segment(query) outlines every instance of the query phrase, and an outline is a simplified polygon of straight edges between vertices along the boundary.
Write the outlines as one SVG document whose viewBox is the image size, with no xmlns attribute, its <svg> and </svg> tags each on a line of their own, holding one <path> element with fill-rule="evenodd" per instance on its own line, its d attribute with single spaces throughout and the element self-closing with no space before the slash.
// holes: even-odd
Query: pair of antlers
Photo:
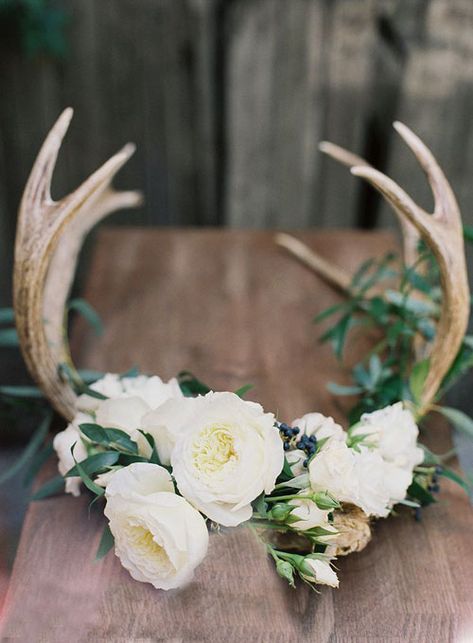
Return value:
<svg viewBox="0 0 473 643">
<path fill-rule="evenodd" d="M 110 186 L 114 176 L 134 152 L 134 146 L 128 145 L 110 159 L 73 192 L 57 202 L 51 199 L 50 187 L 59 149 L 72 117 L 72 110 L 66 108 L 48 135 L 38 155 L 27 183 L 20 206 L 15 249 L 14 280 L 14 306 L 20 346 L 29 371 L 54 408 L 68 421 L 75 415 L 75 394 L 68 380 L 61 375 L 60 364 L 70 362 L 68 342 L 63 328 L 66 304 L 83 240 L 92 227 L 111 212 L 121 208 L 136 207 L 141 201 L 140 192 L 117 192 Z M 406 126 L 396 122 L 395 127 L 414 153 L 428 177 L 435 199 L 434 214 L 426 213 L 391 179 L 371 167 L 366 161 L 330 143 L 321 144 L 321 150 L 350 167 L 353 174 L 369 181 L 391 204 L 400 220 L 403 234 L 405 260 L 409 265 L 415 261 L 419 236 L 423 239 L 438 260 L 443 296 L 436 336 L 431 352 L 430 369 L 423 392 L 422 408 L 427 409 L 458 351 L 467 327 L 470 300 L 465 260 L 461 217 L 455 197 L 443 173 L 429 150 Z M 332 285 L 346 291 L 350 283 L 350 275 L 330 264 L 289 235 L 279 234 L 276 241 L 314 269 Z"/>
</svg>

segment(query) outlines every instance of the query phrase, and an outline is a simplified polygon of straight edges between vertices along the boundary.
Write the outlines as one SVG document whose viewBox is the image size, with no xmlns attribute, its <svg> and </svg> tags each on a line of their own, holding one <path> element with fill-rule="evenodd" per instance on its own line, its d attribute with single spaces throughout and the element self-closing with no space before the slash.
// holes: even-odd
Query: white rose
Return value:
<svg viewBox="0 0 473 643">
<path fill-rule="evenodd" d="M 212 520 L 226 526 L 235 526 L 250 518 L 252 514 L 251 502 L 264 491 L 269 494 L 274 488 L 276 479 L 283 466 L 283 447 L 278 430 L 274 425 L 274 416 L 270 413 L 265 413 L 259 404 L 242 400 L 232 392 L 208 393 L 202 398 L 191 425 L 177 441 L 171 456 L 173 471 L 180 492 L 197 508 Z"/>
<path fill-rule="evenodd" d="M 291 424 L 291 426 L 300 428 L 300 432 L 297 437 L 298 440 L 304 434 L 308 436 L 315 435 L 318 441 L 329 438 L 321 448 L 325 448 L 331 440 L 346 442 L 347 435 L 341 426 L 335 422 L 333 418 L 319 413 L 313 412 L 296 419 Z M 294 476 L 300 475 L 306 470 L 303 464 L 307 456 L 303 450 L 295 449 L 285 453 L 285 455 Z"/>
<path fill-rule="evenodd" d="M 205 520 L 184 498 L 175 494 L 171 476 L 163 467 L 147 463 L 135 463 L 116 472 L 108 484 L 106 491 L 106 504 L 104 512 L 108 519 L 110 528 L 115 540 L 115 552 L 122 564 L 135 580 L 151 583 L 154 587 L 166 590 L 183 586 L 191 580 L 195 569 L 205 557 L 208 546 L 208 533 Z"/>
<path fill-rule="evenodd" d="M 348 448 L 344 442 L 338 441 L 330 441 L 325 448 L 312 459 L 309 465 L 309 475 L 311 487 L 315 491 L 327 491 L 337 499 L 342 502 L 350 502 L 356 504 L 358 499 L 358 481 L 355 469 L 355 464 L 354 451 Z"/>
<path fill-rule="evenodd" d="M 79 414 L 75 419 L 76 423 L 69 424 L 66 429 L 60 432 L 54 437 L 53 446 L 56 452 L 58 459 L 58 466 L 59 472 L 63 477 L 75 464 L 71 451 L 71 449 L 75 443 L 73 451 L 76 461 L 80 462 L 87 458 L 88 454 L 81 437 L 77 424 L 77 422 L 88 421 L 87 417 Z M 80 496 L 80 491 L 81 477 L 75 477 L 65 478 L 65 491 L 75 496 Z"/>
<path fill-rule="evenodd" d="M 411 410 L 405 409 L 402 401 L 374 412 L 363 414 L 359 423 L 351 431 L 351 435 L 368 435 L 366 444 L 377 449 L 385 460 L 410 472 L 423 461 L 423 451 L 417 446 L 418 428 Z"/>
<path fill-rule="evenodd" d="M 178 438 L 184 430 L 192 425 L 193 418 L 202 402 L 205 398 L 201 397 L 193 398 L 171 399 L 161 405 L 158 409 L 151 411 L 143 417 L 143 430 L 152 435 L 155 441 L 160 461 L 164 465 L 170 465 L 171 454 Z"/>
<path fill-rule="evenodd" d="M 329 511 L 319 509 L 313 500 L 306 498 L 294 498 L 287 503 L 296 508 L 290 513 L 291 518 L 299 518 L 294 522 L 290 522 L 291 527 L 300 530 L 307 530 L 316 527 L 322 527 L 328 531 L 332 531 L 335 537 L 337 532 L 331 525 L 328 520 Z M 306 496 L 309 490 L 303 488 L 297 495 Z M 327 534 L 326 538 L 331 538 Z"/>
<path fill-rule="evenodd" d="M 167 382 L 163 382 L 158 376 L 152 376 L 150 377 L 142 375 L 135 377 L 121 377 L 116 374 L 106 374 L 104 377 L 91 384 L 89 388 L 111 399 L 133 397 L 139 397 L 147 404 L 150 409 L 155 409 L 167 400 L 171 398 L 182 398 L 183 394 L 176 378 L 173 378 Z M 87 411 L 95 411 L 100 404 L 100 400 L 84 393 L 77 399 L 77 407 L 82 410 Z"/>
<path fill-rule="evenodd" d="M 383 460 L 379 453 L 362 447 L 359 452 L 354 452 L 355 469 L 358 485 L 358 497 L 355 503 L 368 515 L 383 517 L 388 515 L 394 504 L 404 499 L 408 487 L 412 480 L 412 474 Z"/>
<path fill-rule="evenodd" d="M 101 401 L 96 411 L 96 423 L 105 428 L 117 428 L 131 435 L 134 432 L 141 427 L 142 418 L 149 412 L 150 408 L 140 397 L 123 398 L 109 399 Z"/>
<path fill-rule="evenodd" d="M 394 504 L 404 498 L 408 487 L 412 479 L 411 474 L 383 460 L 380 454 L 365 447 L 360 447 L 359 451 L 352 450 L 343 443 L 335 443 L 330 445 L 314 458 L 309 465 L 309 473 L 311 486 L 314 491 L 328 491 L 339 501 L 353 504 L 359 507 L 368 515 L 383 517 L 387 515 Z"/>
<path fill-rule="evenodd" d="M 308 581 L 330 586 L 336 588 L 339 586 L 339 581 L 337 575 L 328 562 L 322 560 L 311 558 L 304 558 L 303 568 L 301 573 Z"/>
<path fill-rule="evenodd" d="M 315 435 L 318 441 L 327 438 L 333 438 L 339 441 L 346 441 L 346 433 L 340 425 L 336 423 L 332 417 L 324 415 L 320 413 L 313 412 L 304 415 L 300 418 L 294 420 L 291 425 L 292 426 L 300 428 L 301 432 L 298 437 L 303 434 L 310 436 Z"/>
<path fill-rule="evenodd" d="M 149 443 L 140 431 L 142 428 L 142 421 L 144 417 L 151 409 L 146 402 L 139 397 L 134 397 L 110 399 L 101 401 L 97 408 L 95 418 L 96 423 L 105 428 L 115 428 L 126 432 L 132 440 L 136 442 L 138 446 L 139 453 L 146 457 L 150 457 L 152 451 Z"/>
</svg>

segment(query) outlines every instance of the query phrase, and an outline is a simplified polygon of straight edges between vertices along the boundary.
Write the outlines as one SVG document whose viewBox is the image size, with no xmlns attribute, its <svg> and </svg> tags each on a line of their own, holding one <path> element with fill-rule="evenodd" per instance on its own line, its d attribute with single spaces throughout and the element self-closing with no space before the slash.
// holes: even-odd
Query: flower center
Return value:
<svg viewBox="0 0 473 643">
<path fill-rule="evenodd" d="M 238 457 L 229 425 L 217 423 L 205 427 L 194 441 L 192 447 L 192 457 L 195 468 L 199 471 L 205 474 L 212 474 L 221 470 L 227 463 L 236 461 Z"/>
<path fill-rule="evenodd" d="M 167 554 L 164 548 L 156 542 L 151 531 L 142 525 L 135 525 L 130 528 L 130 537 L 134 545 L 142 554 L 147 560 L 152 559 L 155 565 L 164 573 L 173 571 L 174 567 Z"/>
</svg>

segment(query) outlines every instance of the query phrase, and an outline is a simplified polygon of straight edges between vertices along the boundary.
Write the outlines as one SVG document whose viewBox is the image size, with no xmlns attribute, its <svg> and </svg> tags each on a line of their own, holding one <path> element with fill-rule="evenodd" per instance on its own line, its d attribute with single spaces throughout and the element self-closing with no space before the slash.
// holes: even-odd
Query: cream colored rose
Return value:
<svg viewBox="0 0 473 643">
<path fill-rule="evenodd" d="M 149 412 L 143 418 L 142 429 L 153 436 L 161 463 L 165 465 L 170 465 L 171 454 L 178 438 L 186 429 L 192 426 L 193 418 L 197 413 L 199 408 L 205 401 L 204 397 L 193 398 L 171 399 L 164 403 L 157 409 Z"/>
<path fill-rule="evenodd" d="M 73 450 L 74 456 L 78 462 L 87 458 L 87 451 L 76 423 L 90 421 L 90 419 L 80 413 L 76 418 L 76 422 L 69 424 L 66 429 L 60 432 L 54 437 L 53 446 L 56 452 L 58 459 L 58 466 L 59 472 L 63 477 L 75 464 L 74 459 L 71 452 L 71 448 L 75 445 Z M 78 477 L 65 478 L 65 492 L 79 497 L 80 493 L 81 478 Z"/>
<path fill-rule="evenodd" d="M 183 394 L 176 378 L 173 378 L 166 383 L 157 376 L 150 377 L 142 375 L 135 377 L 124 377 L 122 378 L 118 375 L 109 373 L 99 380 L 90 385 L 91 389 L 111 399 L 122 398 L 137 397 L 147 404 L 150 409 L 155 409 L 169 399 L 174 398 L 182 398 Z M 100 406 L 100 400 L 89 395 L 85 394 L 78 397 L 77 408 L 86 411 L 94 411 Z"/>
<path fill-rule="evenodd" d="M 337 575 L 328 562 L 318 559 L 305 557 L 301 571 L 301 575 L 307 580 L 314 583 L 327 585 L 336 588 L 339 586 L 339 581 Z"/>
<path fill-rule="evenodd" d="M 359 423 L 350 430 L 351 435 L 367 435 L 366 444 L 377 449 L 385 460 L 407 471 L 412 472 L 413 468 L 422 462 L 424 455 L 422 449 L 417 446 L 418 428 L 413 415 L 410 410 L 404 408 L 402 401 L 371 413 L 363 414 Z"/>
<path fill-rule="evenodd" d="M 274 416 L 270 413 L 265 413 L 259 404 L 242 400 L 232 392 L 208 393 L 202 400 L 189 428 L 179 438 L 171 455 L 173 473 L 180 491 L 193 505 L 212 520 L 226 526 L 235 526 L 250 518 L 252 514 L 251 502 L 263 492 L 270 493 L 274 488 L 276 479 L 283 466 L 283 447 L 278 430 L 274 425 Z"/>
<path fill-rule="evenodd" d="M 155 588 L 168 589 L 181 587 L 191 581 L 195 569 L 205 557 L 208 546 L 208 531 L 203 517 L 183 498 L 175 494 L 171 476 L 163 467 L 147 463 L 135 463 L 116 472 L 107 485 L 105 513 L 115 540 L 115 552 L 122 564 L 135 580 L 151 583 Z"/>
<path fill-rule="evenodd" d="M 365 447 L 361 447 L 358 451 L 348 448 L 345 443 L 332 443 L 312 460 L 309 466 L 310 485 L 314 491 L 327 491 L 341 502 L 350 503 L 360 507 L 366 514 L 381 517 L 387 516 L 394 504 L 404 498 L 408 487 L 412 479 L 411 474 L 383 460 L 380 454 Z"/>
</svg>

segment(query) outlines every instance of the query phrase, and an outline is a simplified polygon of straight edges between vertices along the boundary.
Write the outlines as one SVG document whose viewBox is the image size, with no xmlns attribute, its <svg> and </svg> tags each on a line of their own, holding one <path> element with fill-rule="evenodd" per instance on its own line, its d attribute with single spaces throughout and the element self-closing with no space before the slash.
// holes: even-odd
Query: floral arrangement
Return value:
<svg viewBox="0 0 473 643">
<path fill-rule="evenodd" d="M 346 430 L 333 419 L 315 411 L 287 423 L 255 402 L 242 399 L 249 387 L 233 392 L 215 392 L 187 372 L 167 382 L 134 372 L 93 376 L 74 370 L 63 323 L 78 250 L 88 230 L 115 208 L 139 205 L 139 193 L 112 191 L 110 182 L 134 150 L 127 146 L 60 202 L 52 202 L 49 189 L 56 157 L 73 112 L 67 108 L 59 118 L 44 143 L 27 184 L 20 209 L 15 252 L 14 287 L 16 329 L 2 329 L 4 341 L 17 340 L 40 396 L 44 396 L 69 425 L 53 439 L 61 473 L 38 489 L 32 498 L 41 499 L 62 490 L 78 496 L 83 485 L 101 502 L 107 522 L 97 554 L 99 558 L 112 549 L 133 578 L 165 590 L 184 586 L 207 554 L 210 531 L 247 525 L 264 544 L 280 575 L 294 587 L 297 578 L 310 585 L 339 586 L 334 561 L 340 556 L 362 550 L 370 540 L 372 520 L 386 518 L 403 504 L 418 517 L 420 508 L 434 502 L 440 476 L 448 477 L 467 489 L 465 481 L 444 465 L 449 454 L 439 457 L 418 443 L 419 424 L 429 412 L 440 412 L 459 428 L 473 436 L 473 421 L 460 411 L 438 404 L 450 385 L 473 365 L 473 343 L 467 332 L 470 298 L 464 252 L 464 232 L 454 194 L 430 151 L 407 127 L 397 122 L 396 129 L 419 160 L 429 180 L 436 201 L 433 215 L 422 210 L 401 188 L 361 158 L 331 144 L 323 143 L 323 150 L 352 168 L 352 173 L 366 179 L 391 203 L 401 220 L 404 240 L 404 265 L 398 274 L 392 270 L 391 259 L 364 264 L 354 275 L 344 273 L 286 234 L 275 239 L 345 295 L 345 301 L 319 314 L 318 321 L 340 315 L 321 338 L 330 341 L 340 359 L 350 330 L 363 328 L 374 332 L 371 351 L 351 369 L 351 385 L 328 384 L 334 394 L 356 396 Z M 52 414 L 48 412 L 20 460 L 23 465 L 37 452 L 29 471 L 30 479 L 51 451 L 49 446 L 40 449 L 48 430 Z M 75 304 L 76 310 L 97 321 L 87 306 Z M 15 397 L 14 387 L 2 387 L 0 396 Z M 396 287 L 379 283 L 386 278 L 399 281 Z"/>
<path fill-rule="evenodd" d="M 362 549 L 370 539 L 370 519 L 387 517 L 398 503 L 416 507 L 420 504 L 409 494 L 414 476 L 422 471 L 427 487 L 435 484 L 436 468 L 419 469 L 425 453 L 417 444 L 418 430 L 413 413 L 401 402 L 365 415 L 346 431 L 331 418 L 314 411 L 286 424 L 254 402 L 242 399 L 238 393 L 210 391 L 193 396 L 192 391 L 207 389 L 200 382 L 187 376 L 165 382 L 157 377 L 106 375 L 88 387 L 78 398 L 76 415 L 71 423 L 53 439 L 67 493 L 79 495 L 82 482 L 94 495 L 105 498 L 104 513 L 108 521 L 98 555 L 102 556 L 115 544 L 115 553 L 133 578 L 163 589 L 173 589 L 188 582 L 208 551 L 208 531 L 246 524 L 262 539 L 279 572 L 292 586 L 297 576 L 309 585 L 325 584 L 336 588 L 339 582 L 332 563 L 338 556 Z"/>
</svg>

